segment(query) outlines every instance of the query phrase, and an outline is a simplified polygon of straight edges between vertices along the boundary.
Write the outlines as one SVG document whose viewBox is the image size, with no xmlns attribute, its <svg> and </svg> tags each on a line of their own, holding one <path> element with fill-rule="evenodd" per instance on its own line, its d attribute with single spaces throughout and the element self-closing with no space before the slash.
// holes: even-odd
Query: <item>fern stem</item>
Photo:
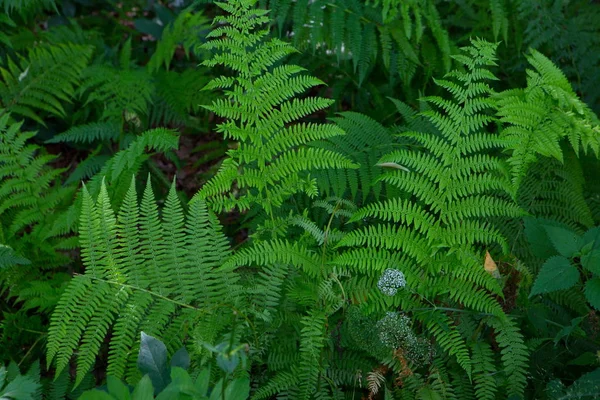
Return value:
<svg viewBox="0 0 600 400">
<path fill-rule="evenodd" d="M 32 351 L 35 347 L 41 340 L 41 339 L 48 334 L 44 333 L 43 334 L 43 335 L 37 338 L 35 341 L 30 347 L 26 353 L 22 358 L 21 361 L 16 365 L 20 367 L 21 365 L 25 360 L 30 355 Z"/>
</svg>

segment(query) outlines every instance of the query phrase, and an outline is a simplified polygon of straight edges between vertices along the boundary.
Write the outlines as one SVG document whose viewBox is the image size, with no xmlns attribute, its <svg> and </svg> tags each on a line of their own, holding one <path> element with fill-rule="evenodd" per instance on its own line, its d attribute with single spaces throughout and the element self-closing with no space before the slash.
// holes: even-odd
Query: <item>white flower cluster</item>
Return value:
<svg viewBox="0 0 600 400">
<path fill-rule="evenodd" d="M 406 280 L 404 274 L 400 270 L 394 269 L 386 269 L 380 278 L 378 282 L 378 287 L 380 291 L 384 294 L 388 296 L 393 296 L 397 293 L 398 289 L 406 286 Z"/>
</svg>

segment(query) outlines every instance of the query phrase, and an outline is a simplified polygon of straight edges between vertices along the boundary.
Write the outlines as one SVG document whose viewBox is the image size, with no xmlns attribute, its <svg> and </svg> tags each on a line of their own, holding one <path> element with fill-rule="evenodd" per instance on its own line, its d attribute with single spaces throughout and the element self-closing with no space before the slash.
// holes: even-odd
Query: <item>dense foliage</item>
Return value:
<svg viewBox="0 0 600 400">
<path fill-rule="evenodd" d="M 600 397 L 600 34 L 600 3 L 586 0 L 280 0 L 174 1 L 0 0 L 0 399 L 403 399 L 591 399 Z"/>
</svg>

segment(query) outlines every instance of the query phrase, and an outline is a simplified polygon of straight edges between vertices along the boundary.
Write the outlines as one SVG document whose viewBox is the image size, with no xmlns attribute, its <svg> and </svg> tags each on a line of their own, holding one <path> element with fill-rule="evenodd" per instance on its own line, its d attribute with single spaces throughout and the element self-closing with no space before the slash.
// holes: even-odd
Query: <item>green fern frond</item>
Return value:
<svg viewBox="0 0 600 400">
<path fill-rule="evenodd" d="M 57 234 L 50 233 L 59 217 L 55 211 L 72 199 L 74 192 L 72 187 L 62 187 L 54 183 L 63 170 L 59 169 L 52 169 L 47 165 L 56 158 L 41 152 L 39 146 L 27 143 L 36 133 L 20 131 L 22 123 L 9 123 L 9 114 L 0 117 L 0 236 L 3 242 L 11 245 L 17 253 L 30 254 L 29 258 L 35 263 L 44 263 L 49 267 L 59 265 L 65 262 L 66 258 L 53 249 L 51 244 L 57 244 Z M 32 252 L 29 246 L 34 242 L 39 250 Z M 44 244 L 48 244 L 46 253 Z"/>
<path fill-rule="evenodd" d="M 339 151 L 360 167 L 355 170 L 331 169 L 324 171 L 316 171 L 315 175 L 320 188 L 328 195 L 342 197 L 349 194 L 354 199 L 360 198 L 363 203 L 370 198 L 378 198 L 382 195 L 390 195 L 389 191 L 393 191 L 393 187 L 387 187 L 377 180 L 382 170 L 377 164 L 380 159 L 395 143 L 392 132 L 374 120 L 359 113 L 346 112 L 331 120 L 347 133 L 343 136 L 335 136 L 326 141 L 316 142 L 314 146 L 330 150 Z"/>
<path fill-rule="evenodd" d="M 189 8 L 179 13 L 173 21 L 163 29 L 161 37 L 154 52 L 147 65 L 148 70 L 152 73 L 158 71 L 164 65 L 167 71 L 178 47 L 181 46 L 187 55 L 201 45 L 203 37 L 202 33 L 209 29 L 208 19 L 202 13 L 198 12 L 194 13 Z"/>
<path fill-rule="evenodd" d="M 30 264 L 30 261 L 26 259 L 15 254 L 11 247 L 0 244 L 0 269 L 16 265 Z"/>
<path fill-rule="evenodd" d="M 55 0 L 0 0 L 0 8 L 4 8 L 6 14 L 18 13 L 21 17 L 30 18 L 40 12 L 47 10 L 57 11 Z"/>
<path fill-rule="evenodd" d="M 109 348 L 109 370 L 121 377 L 126 373 L 129 355 L 134 352 L 139 331 L 143 330 L 159 336 L 183 314 L 216 308 L 218 304 L 235 302 L 231 295 L 237 279 L 233 269 L 223 266 L 229 252 L 227 241 L 220 231 L 216 218 L 210 215 L 205 204 L 199 198 L 191 205 L 189 215 L 185 218 L 174 188 L 170 191 L 161 219 L 149 182 L 139 206 L 135 189 L 135 180 L 132 180 L 123 204 L 117 216 L 112 210 L 107 189 L 103 183 L 96 203 L 84 186 L 79 229 L 82 259 L 86 268 L 85 274 L 72 280 L 60 300 L 51 320 L 47 358 L 48 363 L 57 360 L 57 374 L 64 370 L 78 348 L 76 385 L 80 383 L 93 364 L 109 329 L 113 327 Z"/>
<path fill-rule="evenodd" d="M 506 383 L 505 383 L 507 394 L 509 395 L 521 396 L 527 384 L 527 372 L 529 356 L 529 352 L 524 342 L 523 337 L 516 323 L 512 318 L 506 316 L 501 318 L 491 319 L 488 323 L 496 331 L 496 339 L 501 349 L 501 356 L 504 368 Z"/>
<path fill-rule="evenodd" d="M 70 102 L 75 94 L 82 77 L 82 72 L 89 62 L 92 52 L 92 46 L 70 45 L 37 46 L 29 50 L 27 57 L 20 56 L 16 62 L 9 57 L 6 67 L 0 69 L 0 99 L 4 110 L 0 110 L 0 115 L 11 112 L 34 120 L 45 126 L 44 120 L 38 115 L 40 111 L 63 118 L 66 116 L 62 102 Z"/>
<path fill-rule="evenodd" d="M 97 141 L 112 140 L 117 139 L 120 133 L 120 129 L 117 124 L 109 122 L 97 122 L 93 123 L 82 125 L 72 127 L 65 132 L 61 133 L 46 141 L 46 143 L 58 143 L 62 142 L 81 143 L 92 143 Z"/>
<path fill-rule="evenodd" d="M 230 15 L 215 18 L 215 23 L 221 24 L 208 35 L 214 39 L 204 45 L 204 49 L 217 51 L 212 58 L 202 63 L 209 67 L 223 65 L 238 73 L 234 78 L 219 77 L 207 84 L 207 89 L 224 88 L 227 99 L 218 99 L 205 108 L 228 120 L 217 127 L 221 133 L 238 141 L 238 148 L 228 152 L 228 158 L 223 164 L 215 177 L 204 186 L 200 193 L 217 210 L 236 208 L 245 209 L 254 202 L 258 203 L 270 214 L 292 194 L 303 192 L 313 197 L 316 192 L 315 182 L 303 172 L 318 169 L 353 168 L 354 164 L 341 155 L 327 150 L 303 147 L 314 141 L 344 134 L 336 125 L 290 124 L 330 105 L 330 100 L 312 97 L 298 99 L 293 97 L 323 82 L 309 76 L 297 75 L 303 70 L 295 66 L 273 66 L 276 62 L 296 50 L 288 44 L 277 39 L 267 39 L 268 32 L 259 28 L 268 21 L 265 10 L 254 9 L 254 0 L 218 4 Z M 223 195 L 229 191 L 234 183 L 243 194 L 240 198 Z"/>
<path fill-rule="evenodd" d="M 144 116 L 148 115 L 149 106 L 154 90 L 150 75 L 142 69 L 120 69 L 107 65 L 91 65 L 82 72 L 83 81 L 78 91 L 81 94 L 86 93 L 86 105 L 92 103 L 100 104 L 101 118 L 108 121 L 123 121 L 126 117 L 131 118 L 126 113 L 131 113 L 138 116 Z"/>
<path fill-rule="evenodd" d="M 563 153 L 559 142 L 566 138 L 577 155 L 582 148 L 586 152 L 590 150 L 597 156 L 600 152 L 600 122 L 594 113 L 577 96 L 563 73 L 547 58 L 535 50 L 531 50 L 531 54 L 526 58 L 535 70 L 528 70 L 528 83 L 526 88 L 509 90 L 496 95 L 499 107 L 498 112 L 501 121 L 507 124 L 502 133 L 512 153 L 508 161 L 511 166 L 512 182 L 517 188 L 527 174 L 528 169 L 540 156 L 551 157 L 563 162 Z"/>
</svg>

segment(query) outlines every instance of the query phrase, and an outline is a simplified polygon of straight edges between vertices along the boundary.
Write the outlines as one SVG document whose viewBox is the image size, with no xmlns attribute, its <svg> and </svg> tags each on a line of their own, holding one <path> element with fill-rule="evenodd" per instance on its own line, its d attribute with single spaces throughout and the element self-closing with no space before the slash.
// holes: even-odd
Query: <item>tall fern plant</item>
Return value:
<svg viewBox="0 0 600 400">
<path fill-rule="evenodd" d="M 487 129 L 495 120 L 496 107 L 489 82 L 496 79 L 489 68 L 495 65 L 495 45 L 477 39 L 454 58 L 465 66 L 464 70 L 454 71 L 435 83 L 450 92 L 450 98 L 430 97 L 426 99 L 435 109 L 423 112 L 435 128 L 429 132 L 407 132 L 402 135 L 412 139 L 419 147 L 404 148 L 384 156 L 379 163 L 389 171 L 380 179 L 401 189 L 407 195 L 367 205 L 355 213 L 351 220 L 357 222 L 369 217 L 379 222 L 352 231 L 341 240 L 338 246 L 348 249 L 335 261 L 342 269 L 355 273 L 365 273 L 373 277 L 381 276 L 380 284 L 395 285 L 394 296 L 389 299 L 374 285 L 367 289 L 365 308 L 371 312 L 390 306 L 412 316 L 427 334 L 432 336 L 442 352 L 452 356 L 468 376 L 478 384 L 474 387 L 476 398 L 493 398 L 497 382 L 486 378 L 498 368 L 487 361 L 492 348 L 483 339 L 486 330 L 490 330 L 502 350 L 503 376 L 502 384 L 510 394 L 522 395 L 526 385 L 527 351 L 515 322 L 505 314 L 497 298 L 503 298 L 502 288 L 495 279 L 484 270 L 482 248 L 497 248 L 508 252 L 508 242 L 493 222 L 510 220 L 524 214 L 512 199 L 515 194 L 509 179 L 504 161 L 496 155 L 504 147 L 501 138 Z M 462 386 L 459 379 L 452 384 Z M 479 326 L 474 332 L 469 326 Z"/>
<path fill-rule="evenodd" d="M 219 25 L 208 35 L 214 39 L 205 45 L 206 49 L 215 51 L 214 56 L 202 64 L 209 67 L 222 65 L 234 71 L 234 76 L 222 76 L 211 81 L 205 89 L 223 89 L 224 97 L 215 101 L 207 108 L 226 121 L 218 125 L 218 131 L 238 143 L 237 148 L 230 150 L 218 172 L 201 190 L 200 195 L 217 211 L 233 209 L 246 210 L 253 204 L 259 204 L 270 216 L 290 195 L 301 192 L 313 197 L 317 192 L 316 180 L 308 172 L 315 169 L 351 168 L 355 165 L 338 153 L 330 150 L 306 147 L 311 142 L 345 134 L 342 129 L 332 124 L 319 124 L 298 122 L 304 117 L 328 107 L 333 100 L 315 97 L 296 98 L 307 90 L 323 83 L 318 79 L 302 73 L 303 68 L 293 65 L 279 65 L 284 57 L 296 51 L 291 45 L 278 39 L 270 38 L 268 29 L 263 26 L 269 22 L 267 11 L 254 8 L 255 0 L 242 0 L 216 4 L 228 13 L 215 18 L 214 23 Z"/>
</svg>

